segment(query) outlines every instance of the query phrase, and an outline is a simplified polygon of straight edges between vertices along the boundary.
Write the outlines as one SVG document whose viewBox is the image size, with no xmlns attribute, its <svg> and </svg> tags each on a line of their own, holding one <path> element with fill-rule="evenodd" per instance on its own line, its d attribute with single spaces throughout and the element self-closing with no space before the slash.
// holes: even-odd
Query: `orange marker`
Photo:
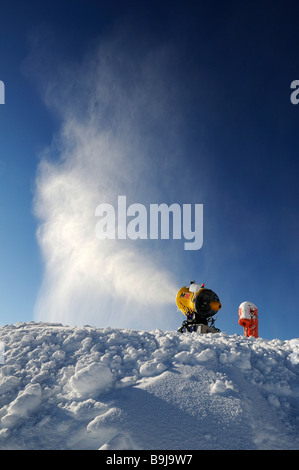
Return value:
<svg viewBox="0 0 299 470">
<path fill-rule="evenodd" d="M 251 336 L 258 338 L 258 310 L 256 306 L 251 302 L 246 301 L 239 305 L 239 319 L 238 323 L 244 328 L 244 336 L 250 337 Z"/>
</svg>

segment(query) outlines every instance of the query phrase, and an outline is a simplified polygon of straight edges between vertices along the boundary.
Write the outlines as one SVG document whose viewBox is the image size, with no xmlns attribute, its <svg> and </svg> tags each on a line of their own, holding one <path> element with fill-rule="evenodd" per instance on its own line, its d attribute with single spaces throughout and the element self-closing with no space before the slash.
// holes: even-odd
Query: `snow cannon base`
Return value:
<svg viewBox="0 0 299 470">
<path fill-rule="evenodd" d="M 199 334 L 215 333 L 219 333 L 220 331 L 219 329 L 203 324 L 192 323 L 185 321 L 182 325 L 178 330 L 178 332 L 184 333 L 189 332 L 195 332 Z"/>
</svg>

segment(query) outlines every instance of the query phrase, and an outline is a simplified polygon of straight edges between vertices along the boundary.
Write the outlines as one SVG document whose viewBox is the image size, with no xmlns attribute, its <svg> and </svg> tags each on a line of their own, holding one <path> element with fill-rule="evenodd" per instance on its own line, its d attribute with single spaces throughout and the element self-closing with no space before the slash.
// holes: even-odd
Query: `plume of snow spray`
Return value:
<svg viewBox="0 0 299 470">
<path fill-rule="evenodd" d="M 46 101 L 60 113 L 61 127 L 50 148 L 42 155 L 37 174 L 34 204 L 34 210 L 39 223 L 37 235 L 44 262 L 44 277 L 35 310 L 35 319 L 46 321 L 57 321 L 67 324 L 90 324 L 101 326 L 136 327 L 149 328 L 165 326 L 165 320 L 162 316 L 164 307 L 174 304 L 176 286 L 169 269 L 163 269 L 161 250 L 153 252 L 137 241 L 121 240 L 98 240 L 95 235 L 95 209 L 99 203 L 116 203 L 118 195 L 125 194 L 131 202 L 159 201 L 163 166 L 169 157 L 167 138 L 159 136 L 159 131 L 171 133 L 171 125 L 166 126 L 169 100 L 167 89 L 160 84 L 161 69 L 157 70 L 157 64 L 165 63 L 165 51 L 156 51 L 154 67 L 152 54 L 135 62 L 125 53 L 122 59 L 118 56 L 115 44 L 105 44 L 86 58 L 74 74 L 66 73 L 65 82 L 60 76 L 60 83 L 47 88 Z M 165 162 L 159 157 L 163 146 L 165 154 Z M 156 125 L 156 132 L 151 131 Z"/>
</svg>

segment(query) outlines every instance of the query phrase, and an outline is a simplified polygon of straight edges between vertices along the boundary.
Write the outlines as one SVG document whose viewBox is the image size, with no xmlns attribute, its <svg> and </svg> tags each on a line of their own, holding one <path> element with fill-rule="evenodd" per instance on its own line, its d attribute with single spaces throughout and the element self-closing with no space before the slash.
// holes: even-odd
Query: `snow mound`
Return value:
<svg viewBox="0 0 299 470">
<path fill-rule="evenodd" d="M 113 375 L 109 367 L 102 364 L 95 362 L 93 362 L 85 367 L 79 368 L 71 378 L 69 385 L 69 390 L 74 392 L 74 395 L 80 398 L 97 396 L 100 392 L 107 389 L 112 385 L 113 381 Z"/>
<path fill-rule="evenodd" d="M 2 360 L 0 366 L 0 449 L 91 449 L 110 450 L 145 449 L 154 450 L 187 449 L 299 449 L 299 338 L 287 341 L 256 339 L 222 333 L 202 335 L 196 333 L 182 334 L 175 332 L 123 330 L 107 328 L 71 327 L 55 324 L 29 322 L 3 326 L 0 330 L 0 343 L 2 350 Z"/>
</svg>

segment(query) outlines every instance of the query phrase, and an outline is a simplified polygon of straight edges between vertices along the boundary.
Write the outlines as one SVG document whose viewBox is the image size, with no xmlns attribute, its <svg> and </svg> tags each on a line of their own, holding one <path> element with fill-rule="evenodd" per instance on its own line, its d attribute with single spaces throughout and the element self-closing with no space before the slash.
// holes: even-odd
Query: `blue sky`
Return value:
<svg viewBox="0 0 299 470">
<path fill-rule="evenodd" d="M 290 103 L 291 82 L 299 78 L 298 41 L 298 1 L 227 2 L 63 1 L 58 2 L 12 1 L 1 6 L 0 55 L 0 79 L 5 83 L 6 103 L 0 106 L 0 296 L 0 324 L 37 320 L 104 326 L 177 329 L 183 319 L 167 296 L 174 286 L 179 288 L 194 278 L 216 291 L 224 305 L 217 319 L 217 327 L 231 334 L 243 334 L 237 322 L 239 304 L 247 299 L 258 306 L 260 317 L 260 335 L 265 338 L 287 339 L 299 336 L 297 296 L 298 288 L 298 141 L 299 107 Z M 94 209 L 100 202 L 114 202 L 117 194 L 126 194 L 130 203 L 204 204 L 204 245 L 199 251 L 184 251 L 182 240 L 115 241 L 114 245 L 100 246 L 95 237 L 89 239 L 84 231 L 95 227 Z"/>
</svg>

